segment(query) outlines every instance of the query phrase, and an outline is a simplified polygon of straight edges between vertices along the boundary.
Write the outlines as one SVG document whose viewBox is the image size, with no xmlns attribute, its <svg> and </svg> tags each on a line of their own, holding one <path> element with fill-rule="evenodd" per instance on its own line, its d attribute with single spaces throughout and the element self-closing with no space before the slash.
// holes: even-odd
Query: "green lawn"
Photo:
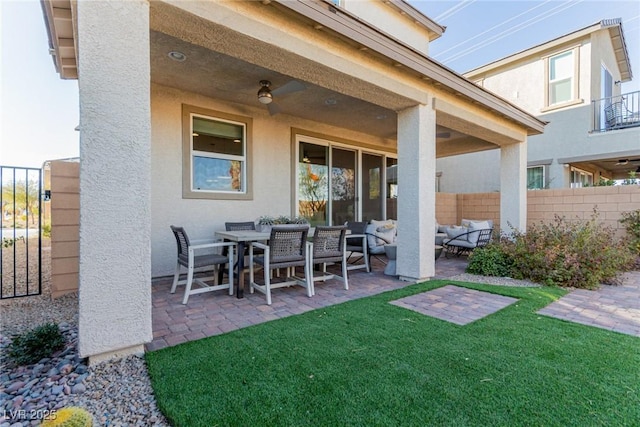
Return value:
<svg viewBox="0 0 640 427">
<path fill-rule="evenodd" d="M 564 294 L 564 290 L 548 288 L 509 288 L 454 282 L 459 285 L 518 298 L 518 302 L 486 318 L 464 326 L 458 326 L 391 305 L 389 301 L 451 283 L 447 281 L 433 281 L 370 297 L 146 354 L 157 403 L 174 426 L 565 426 L 640 426 L 640 339 L 633 337 L 537 315 L 536 311 Z"/>
</svg>

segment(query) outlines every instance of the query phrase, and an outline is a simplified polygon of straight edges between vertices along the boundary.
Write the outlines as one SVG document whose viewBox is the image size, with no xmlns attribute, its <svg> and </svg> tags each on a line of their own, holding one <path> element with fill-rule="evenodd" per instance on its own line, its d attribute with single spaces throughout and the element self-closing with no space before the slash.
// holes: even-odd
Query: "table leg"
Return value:
<svg viewBox="0 0 640 427">
<path fill-rule="evenodd" d="M 242 242 L 238 242 L 238 251 L 237 274 L 237 280 L 236 296 L 239 300 L 244 297 L 243 292 L 244 294 L 244 280 L 243 276 L 244 264 L 245 242 L 240 241 Z"/>
</svg>

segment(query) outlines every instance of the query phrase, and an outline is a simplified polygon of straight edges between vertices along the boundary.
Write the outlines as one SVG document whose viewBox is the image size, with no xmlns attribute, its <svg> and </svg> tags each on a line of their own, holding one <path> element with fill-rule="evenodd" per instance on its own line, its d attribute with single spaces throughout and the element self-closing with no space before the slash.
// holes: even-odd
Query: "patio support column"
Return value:
<svg viewBox="0 0 640 427">
<path fill-rule="evenodd" d="M 420 281 L 435 275 L 434 259 L 435 225 L 435 178 L 436 172 L 435 149 L 436 139 L 435 135 L 436 117 L 435 110 L 429 105 L 418 105 L 398 112 L 398 229 L 397 272 L 401 279 L 411 281 Z"/>
<path fill-rule="evenodd" d="M 79 56 L 80 145 L 80 254 L 79 277 L 79 349 L 81 357 L 90 357 L 90 363 L 143 351 L 143 344 L 152 340 L 151 313 L 150 200 L 150 149 L 151 139 L 150 106 L 150 78 L 149 3 L 145 0 L 77 1 Z"/>
<path fill-rule="evenodd" d="M 527 140 L 519 143 L 502 146 L 500 150 L 501 154 L 500 163 L 500 177 L 501 181 L 500 194 L 500 230 L 507 233 L 511 232 L 511 227 L 521 231 L 525 231 L 527 223 L 527 179 L 526 175 L 527 165 Z"/>
</svg>

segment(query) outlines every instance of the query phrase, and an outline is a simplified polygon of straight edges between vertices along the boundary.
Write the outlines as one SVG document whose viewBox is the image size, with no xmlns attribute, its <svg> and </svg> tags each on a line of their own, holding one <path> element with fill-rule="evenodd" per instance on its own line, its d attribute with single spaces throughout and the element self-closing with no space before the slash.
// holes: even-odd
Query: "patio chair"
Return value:
<svg viewBox="0 0 640 427">
<path fill-rule="evenodd" d="M 346 222 L 345 224 L 350 233 L 346 237 L 346 252 L 348 252 L 347 261 L 347 269 L 350 270 L 365 268 L 367 272 L 370 272 L 370 258 L 368 254 L 368 250 L 366 230 L 368 223 L 366 222 Z M 355 254 L 361 254 L 358 257 L 351 261 L 351 257 Z M 359 260 L 363 260 L 363 264 L 358 264 Z"/>
<path fill-rule="evenodd" d="M 618 129 L 631 126 L 636 126 L 640 121 L 640 113 L 631 111 L 627 107 L 626 102 L 622 101 L 616 101 L 607 106 L 604 110 L 607 129 Z"/>
<path fill-rule="evenodd" d="M 257 230 L 254 221 L 248 221 L 246 222 L 225 222 L 225 230 L 229 231 Z M 219 269 L 218 275 L 219 281 L 222 281 L 223 275 L 225 271 L 224 269 Z M 240 254 L 236 254 L 238 255 L 238 259 L 236 259 L 232 269 L 237 269 Z M 223 247 L 222 251 L 222 255 L 225 256 L 227 255 L 228 247 Z M 250 248 L 246 245 L 243 256 L 247 256 Z M 243 272 L 248 272 L 248 267 L 243 268 Z M 226 242 L 230 241 L 225 239 L 224 241 Z M 260 253 L 262 252 L 260 249 Z"/>
<path fill-rule="evenodd" d="M 178 285 L 186 284 L 182 305 L 187 303 L 190 295 L 213 291 L 217 290 L 228 289 L 229 295 L 233 295 L 233 269 L 229 268 L 228 283 L 219 283 L 216 274 L 221 267 L 224 268 L 225 264 L 232 267 L 234 258 L 234 248 L 236 244 L 231 242 L 221 242 L 196 245 L 191 245 L 187 234 L 183 227 L 177 227 L 172 225 L 170 227 L 176 239 L 177 245 L 177 262 L 172 287 L 170 292 L 174 294 Z M 197 278 L 194 275 L 196 270 L 203 271 L 213 268 L 214 276 Z M 187 278 L 184 280 L 179 280 L 180 272 L 182 267 L 187 268 Z M 225 256 L 212 252 L 218 248 L 225 248 L 227 247 L 227 255 Z M 202 287 L 200 288 L 192 289 L 193 282 Z M 214 280 L 214 285 L 210 285 L 205 282 Z"/>
<path fill-rule="evenodd" d="M 272 289 L 294 285 L 299 285 L 306 288 L 308 297 L 312 297 L 313 284 L 310 273 L 307 239 L 309 226 L 273 226 L 268 244 L 252 242 L 249 248 L 249 262 L 250 292 L 253 293 L 255 289 L 265 294 L 269 306 L 272 302 L 271 293 Z M 272 283 L 271 271 L 283 268 L 290 274 L 281 282 Z M 257 284 L 254 279 L 255 268 L 256 264 L 263 267 L 264 284 Z M 295 267 L 303 267 L 305 276 L 302 278 L 295 276 Z M 255 256 L 254 249 L 259 248 L 265 251 L 263 255 Z"/>
<path fill-rule="evenodd" d="M 396 242 L 397 234 L 396 222 L 392 220 L 371 220 L 366 229 L 365 233 L 367 236 L 369 263 L 371 266 L 371 258 L 374 257 L 382 263 L 387 265 L 387 259 L 380 258 L 382 254 L 386 256 L 386 246 Z"/>
<path fill-rule="evenodd" d="M 476 228 L 471 226 L 468 230 L 452 238 L 447 238 L 443 240 L 443 246 L 445 250 L 445 257 L 449 259 L 449 255 L 454 255 L 458 257 L 464 254 L 468 255 L 472 251 L 477 248 L 486 246 L 491 241 L 493 232 L 493 228 Z"/>
<path fill-rule="evenodd" d="M 311 283 L 312 287 L 312 295 L 315 295 L 315 282 L 328 280 L 334 278 L 341 280 L 344 284 L 344 289 L 348 290 L 346 246 L 346 226 L 317 226 L 309 249 L 309 270 L 312 277 Z M 335 274 L 326 275 L 326 267 L 327 263 L 341 263 L 342 277 Z M 315 265 L 322 265 L 322 276 L 314 276 L 313 270 Z"/>
</svg>

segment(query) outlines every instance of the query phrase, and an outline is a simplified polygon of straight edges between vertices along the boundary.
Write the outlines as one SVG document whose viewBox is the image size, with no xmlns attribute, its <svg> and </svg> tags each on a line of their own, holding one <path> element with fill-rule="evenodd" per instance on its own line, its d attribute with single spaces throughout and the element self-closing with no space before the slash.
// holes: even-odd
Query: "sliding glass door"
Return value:
<svg viewBox="0 0 640 427">
<path fill-rule="evenodd" d="M 333 147 L 331 151 L 331 184 L 330 188 L 331 194 L 331 217 L 333 226 L 343 224 L 347 221 L 354 221 L 357 215 L 356 194 L 356 151 Z"/>
<path fill-rule="evenodd" d="M 329 170 L 328 147 L 320 145 L 303 142 L 299 143 L 298 168 L 297 192 L 298 206 L 298 215 L 307 218 L 312 226 L 328 224 L 327 217 L 327 212 L 329 196 Z"/>
<path fill-rule="evenodd" d="M 383 208 L 382 199 L 383 189 L 382 184 L 383 156 L 374 154 L 362 153 L 362 221 L 368 221 L 375 219 L 379 219 L 383 218 Z"/>
<path fill-rule="evenodd" d="M 307 218 L 312 226 L 321 225 L 336 225 L 343 224 L 347 221 L 366 221 L 385 218 L 385 208 L 388 209 L 390 196 L 395 202 L 397 195 L 397 184 L 391 188 L 396 193 L 389 195 L 389 178 L 387 174 L 389 162 L 395 164 L 398 160 L 386 157 L 382 154 L 366 153 L 354 148 L 337 145 L 313 138 L 299 137 L 298 141 L 296 195 L 298 215 Z M 395 176 L 395 168 L 393 168 L 392 182 L 397 182 Z M 394 207 L 393 215 L 397 215 Z M 386 179 L 387 186 L 383 185 Z"/>
</svg>

